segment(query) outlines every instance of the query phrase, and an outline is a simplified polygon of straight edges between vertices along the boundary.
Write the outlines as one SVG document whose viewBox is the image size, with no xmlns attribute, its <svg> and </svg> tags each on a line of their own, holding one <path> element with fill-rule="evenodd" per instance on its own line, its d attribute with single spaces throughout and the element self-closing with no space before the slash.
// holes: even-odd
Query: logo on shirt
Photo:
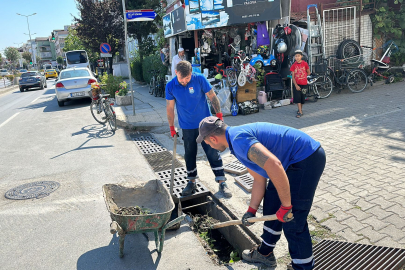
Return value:
<svg viewBox="0 0 405 270">
<path fill-rule="evenodd" d="M 192 94 L 194 93 L 194 91 L 193 87 L 190 87 L 189 89 L 189 93 Z"/>
</svg>

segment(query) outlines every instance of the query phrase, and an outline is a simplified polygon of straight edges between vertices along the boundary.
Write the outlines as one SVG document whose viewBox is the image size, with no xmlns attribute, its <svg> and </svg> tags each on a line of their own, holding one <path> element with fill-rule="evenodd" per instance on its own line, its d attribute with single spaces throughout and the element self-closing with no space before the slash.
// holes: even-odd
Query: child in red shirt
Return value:
<svg viewBox="0 0 405 270">
<path fill-rule="evenodd" d="M 295 63 L 291 66 L 290 70 L 292 73 L 292 78 L 294 87 L 293 88 L 293 102 L 297 104 L 298 108 L 297 115 L 296 117 L 299 118 L 303 116 L 302 107 L 305 102 L 305 95 L 307 88 L 307 75 L 311 74 L 308 64 L 304 61 L 302 59 L 303 54 L 301 50 L 295 50 Z"/>
</svg>

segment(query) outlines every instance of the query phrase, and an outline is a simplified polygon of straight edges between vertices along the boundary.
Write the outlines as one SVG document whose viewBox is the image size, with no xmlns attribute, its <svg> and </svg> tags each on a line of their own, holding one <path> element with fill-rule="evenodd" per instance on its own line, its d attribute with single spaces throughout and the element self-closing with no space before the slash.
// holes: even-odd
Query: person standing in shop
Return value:
<svg viewBox="0 0 405 270">
<path fill-rule="evenodd" d="M 172 62 L 171 70 L 172 74 L 172 80 L 176 75 L 176 70 L 177 64 L 181 61 L 185 60 L 185 53 L 183 48 L 179 48 L 178 50 L 178 54 L 173 57 Z"/>
<path fill-rule="evenodd" d="M 307 87 L 307 76 L 311 74 L 309 66 L 306 62 L 302 60 L 303 54 L 302 50 L 295 50 L 295 63 L 291 66 L 290 71 L 292 72 L 293 88 L 293 101 L 298 107 L 297 113 L 296 117 L 299 118 L 303 116 L 302 106 L 305 102 Z"/>
<path fill-rule="evenodd" d="M 223 120 L 223 115 L 220 108 L 220 103 L 212 87 L 208 81 L 202 74 L 196 73 L 192 73 L 192 67 L 190 62 L 186 61 L 180 61 L 177 65 L 175 73 L 176 75 L 166 86 L 166 102 L 167 116 L 172 138 L 177 134 L 174 124 L 175 120 L 174 108 L 176 104 L 179 125 L 182 130 L 183 139 L 184 143 L 186 168 L 189 181 L 182 192 L 182 196 L 190 196 L 196 189 L 196 179 L 198 178 L 196 162 L 197 152 L 197 144 L 196 140 L 199 134 L 198 129 L 200 121 L 211 114 L 207 101 L 207 96 L 210 100 L 212 106 L 216 113 L 216 116 Z M 215 176 L 215 180 L 219 185 L 219 192 L 225 197 L 232 197 L 232 193 L 227 186 L 224 171 L 222 159 L 218 151 L 203 142 L 202 147 L 206 155 Z"/>
</svg>

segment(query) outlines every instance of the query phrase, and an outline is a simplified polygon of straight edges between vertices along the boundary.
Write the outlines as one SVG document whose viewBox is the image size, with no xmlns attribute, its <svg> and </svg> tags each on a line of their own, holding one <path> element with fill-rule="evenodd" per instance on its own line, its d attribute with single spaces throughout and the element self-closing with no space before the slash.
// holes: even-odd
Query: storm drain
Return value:
<svg viewBox="0 0 405 270">
<path fill-rule="evenodd" d="M 394 270 L 401 269 L 405 264 L 405 249 L 368 245 L 331 240 L 323 240 L 313 248 L 315 260 L 315 269 L 321 270 L 325 269 L 336 270 L 344 270 L 348 269 L 359 270 Z"/>
<path fill-rule="evenodd" d="M 252 190 L 253 182 L 254 180 L 252 176 L 248 173 L 243 175 L 242 175 L 234 178 L 237 183 L 245 190 L 248 192 L 251 192 Z"/>
<path fill-rule="evenodd" d="M 144 154 L 156 153 L 166 151 L 168 150 L 162 146 L 159 141 L 157 141 L 154 137 L 150 136 L 143 136 L 134 138 L 133 139 L 139 150 Z"/>
<path fill-rule="evenodd" d="M 231 173 L 235 174 L 240 175 L 244 174 L 248 172 L 246 167 L 238 160 L 236 160 L 232 162 L 227 164 L 223 167 L 225 172 Z"/>
<path fill-rule="evenodd" d="M 168 170 L 156 172 L 155 173 L 158 178 L 158 179 L 162 179 L 171 178 L 171 170 L 172 169 Z M 183 175 L 187 175 L 187 171 L 185 167 L 181 167 L 179 168 L 175 168 L 174 171 L 174 177 L 180 176 Z"/>
<path fill-rule="evenodd" d="M 172 166 L 172 154 L 167 151 L 163 151 L 165 152 L 160 152 L 148 154 L 145 154 L 145 157 L 155 172 L 157 171 L 161 171 L 170 170 Z M 174 161 L 175 168 L 182 167 L 184 166 L 176 159 Z"/>
<path fill-rule="evenodd" d="M 35 198 L 39 199 L 47 196 L 51 193 L 58 189 L 60 185 L 58 182 L 50 181 L 40 181 L 38 182 L 28 183 L 14 188 L 9 190 L 5 193 L 5 197 L 8 199 L 19 200 L 31 199 Z"/>
<path fill-rule="evenodd" d="M 197 178 L 196 183 L 196 190 L 189 196 L 184 196 L 186 197 L 181 196 L 182 191 L 186 186 L 188 182 L 187 175 L 183 175 L 174 178 L 173 189 L 173 191 L 174 195 L 182 201 L 184 201 L 197 198 L 202 196 L 209 195 L 209 191 Z M 166 186 L 169 190 L 170 188 L 170 183 L 171 179 L 169 178 L 167 179 L 160 179 Z"/>
</svg>

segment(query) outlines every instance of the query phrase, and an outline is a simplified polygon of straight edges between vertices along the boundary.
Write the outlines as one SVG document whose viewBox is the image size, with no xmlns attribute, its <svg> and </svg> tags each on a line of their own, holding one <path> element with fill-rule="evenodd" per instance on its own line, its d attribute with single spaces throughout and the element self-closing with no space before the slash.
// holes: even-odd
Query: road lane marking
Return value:
<svg viewBox="0 0 405 270">
<path fill-rule="evenodd" d="M 4 122 L 1 124 L 0 123 L 0 128 L 7 124 L 7 123 L 17 116 L 20 112 L 18 112 L 16 113 L 9 118 Z"/>
<path fill-rule="evenodd" d="M 29 103 L 31 104 L 38 100 L 41 96 L 38 97 Z"/>
</svg>

